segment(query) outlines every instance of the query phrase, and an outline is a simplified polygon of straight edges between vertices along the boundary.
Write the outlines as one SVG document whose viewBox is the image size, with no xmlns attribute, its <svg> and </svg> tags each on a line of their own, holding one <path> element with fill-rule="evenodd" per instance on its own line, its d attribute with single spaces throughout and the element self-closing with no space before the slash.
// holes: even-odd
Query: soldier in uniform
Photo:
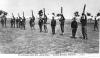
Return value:
<svg viewBox="0 0 100 58">
<path fill-rule="evenodd" d="M 51 22 L 52 33 L 54 36 L 55 33 L 56 21 L 53 16 Z"/>
<path fill-rule="evenodd" d="M 21 26 L 21 22 L 22 18 L 20 16 L 18 19 L 19 23 L 19 27 L 18 28 L 22 27 Z"/>
<path fill-rule="evenodd" d="M 74 21 L 71 22 L 72 34 L 72 38 L 75 38 L 76 33 L 78 26 L 76 19 L 76 18 L 75 16 L 72 20 Z"/>
<path fill-rule="evenodd" d="M 13 28 L 13 19 L 12 17 L 10 21 L 11 25 L 11 28 Z"/>
<path fill-rule="evenodd" d="M 82 13 L 82 16 L 80 22 L 81 22 L 82 30 L 83 39 L 88 39 L 87 36 L 87 18 L 86 14 Z"/>
<path fill-rule="evenodd" d="M 20 27 L 22 30 L 23 26 L 23 20 L 20 16 Z"/>
<path fill-rule="evenodd" d="M 2 17 L 1 20 L 2 27 L 4 27 L 4 21 Z"/>
<path fill-rule="evenodd" d="M 40 29 L 40 32 L 42 32 L 43 20 L 44 19 L 40 16 L 38 24 Z"/>
<path fill-rule="evenodd" d="M 7 19 L 5 15 L 4 17 L 4 25 L 6 28 L 6 23 Z"/>
<path fill-rule="evenodd" d="M 44 19 L 43 23 L 44 21 L 44 29 L 46 33 L 47 31 L 47 16 L 45 14 L 43 19 Z"/>
<path fill-rule="evenodd" d="M 47 28 L 47 17 L 45 13 L 45 8 L 43 8 L 44 12 L 43 25 L 44 23 L 44 31 L 47 32 L 48 31 Z"/>
<path fill-rule="evenodd" d="M 18 29 L 19 25 L 19 20 L 17 16 L 16 22 L 16 26 Z"/>
<path fill-rule="evenodd" d="M 22 20 L 22 25 L 24 29 L 25 30 L 26 18 L 24 16 Z"/>
<path fill-rule="evenodd" d="M 94 27 L 94 31 L 97 31 L 95 29 L 99 30 L 98 29 L 98 22 L 95 16 Z"/>
<path fill-rule="evenodd" d="M 39 19 L 38 23 L 40 30 L 40 32 L 42 32 L 43 20 L 42 15 L 43 17 L 43 11 L 41 9 L 38 14 L 39 14 Z"/>
<path fill-rule="evenodd" d="M 11 28 L 15 28 L 15 17 L 13 15 L 13 19 L 12 17 L 10 22 L 11 24 Z"/>
<path fill-rule="evenodd" d="M 32 31 L 33 27 L 35 30 L 34 25 L 35 27 L 35 18 L 33 14 L 33 10 L 32 12 L 32 17 L 30 17 L 30 19 L 29 23 Z"/>
<path fill-rule="evenodd" d="M 15 21 L 16 23 L 15 18 L 14 16 L 13 21 L 13 25 L 15 29 Z"/>
<path fill-rule="evenodd" d="M 33 27 L 35 29 L 34 27 L 35 23 L 33 18 L 30 17 L 30 19 L 29 23 L 32 31 Z"/>
<path fill-rule="evenodd" d="M 59 21 L 60 21 L 60 25 L 62 34 L 60 35 L 63 35 L 64 31 L 64 25 L 65 19 L 62 13 L 61 16 L 61 17 Z"/>
</svg>

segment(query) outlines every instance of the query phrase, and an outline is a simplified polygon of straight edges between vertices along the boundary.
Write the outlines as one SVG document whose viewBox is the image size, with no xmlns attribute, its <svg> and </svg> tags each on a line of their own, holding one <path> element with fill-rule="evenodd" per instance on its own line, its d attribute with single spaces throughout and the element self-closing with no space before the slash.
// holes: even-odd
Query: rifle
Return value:
<svg viewBox="0 0 100 58">
<path fill-rule="evenodd" d="M 85 14 L 86 4 L 85 3 L 83 10 L 84 15 Z"/>
<path fill-rule="evenodd" d="M 63 14 L 63 7 L 61 7 L 61 14 Z"/>
<path fill-rule="evenodd" d="M 35 18 L 33 14 L 33 9 L 32 12 L 32 18 Z"/>
<path fill-rule="evenodd" d="M 24 10 L 23 13 L 23 18 L 25 18 L 24 14 Z"/>
<path fill-rule="evenodd" d="M 65 21 L 65 19 L 63 15 L 63 7 L 61 7 L 61 15 Z"/>
<path fill-rule="evenodd" d="M 44 14 L 45 16 L 45 8 L 43 8 Z"/>
<path fill-rule="evenodd" d="M 12 17 L 15 18 L 13 14 L 12 12 Z"/>
<path fill-rule="evenodd" d="M 18 14 L 19 19 L 20 17 L 19 12 Z"/>
<path fill-rule="evenodd" d="M 44 18 L 46 16 L 45 12 L 45 8 L 43 8 L 44 12 Z"/>
<path fill-rule="evenodd" d="M 45 8 L 43 8 L 44 12 L 44 16 L 47 20 L 47 17 L 45 13 Z"/>
</svg>

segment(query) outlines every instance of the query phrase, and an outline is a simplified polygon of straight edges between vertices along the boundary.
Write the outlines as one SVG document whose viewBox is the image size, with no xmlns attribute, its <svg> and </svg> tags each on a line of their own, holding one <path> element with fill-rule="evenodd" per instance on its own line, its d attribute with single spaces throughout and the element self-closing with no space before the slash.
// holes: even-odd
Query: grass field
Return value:
<svg viewBox="0 0 100 58">
<path fill-rule="evenodd" d="M 7 24 L 7 28 L 2 28 L 1 23 L 0 26 L 0 53 L 3 54 L 41 54 L 45 53 L 50 54 L 68 53 L 99 53 L 99 31 L 93 31 L 93 24 L 88 24 L 88 40 L 83 40 L 79 37 L 83 36 L 81 34 L 81 27 L 79 24 L 76 36 L 77 37 L 76 39 L 72 38 L 70 38 L 71 34 L 71 31 L 70 24 L 67 24 L 66 22 L 65 27 L 65 33 L 64 35 L 60 35 L 61 31 L 60 33 L 60 28 L 59 24 L 57 24 L 56 29 L 56 35 L 52 35 L 51 32 L 51 27 L 49 23 L 48 26 L 48 33 L 43 33 L 45 32 L 40 33 L 39 30 L 37 23 L 35 26 L 35 30 L 31 30 L 29 26 L 28 21 L 26 25 L 26 30 L 22 30 L 17 28 L 10 28 L 9 24 L 11 23 L 9 23 Z"/>
</svg>

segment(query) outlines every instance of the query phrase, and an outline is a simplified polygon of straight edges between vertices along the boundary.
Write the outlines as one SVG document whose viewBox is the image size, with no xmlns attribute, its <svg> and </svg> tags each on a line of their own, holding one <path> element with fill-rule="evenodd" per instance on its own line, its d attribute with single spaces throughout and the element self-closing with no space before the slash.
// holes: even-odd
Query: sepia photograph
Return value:
<svg viewBox="0 0 100 58">
<path fill-rule="evenodd" d="M 27 54 L 35 56 L 42 55 L 46 56 L 53 55 L 59 56 L 65 55 L 67 56 L 79 54 L 99 54 L 99 32 L 100 26 L 99 28 L 100 18 L 100 0 L 0 0 L 0 54 L 16 54 L 20 56 L 24 56 Z"/>
</svg>

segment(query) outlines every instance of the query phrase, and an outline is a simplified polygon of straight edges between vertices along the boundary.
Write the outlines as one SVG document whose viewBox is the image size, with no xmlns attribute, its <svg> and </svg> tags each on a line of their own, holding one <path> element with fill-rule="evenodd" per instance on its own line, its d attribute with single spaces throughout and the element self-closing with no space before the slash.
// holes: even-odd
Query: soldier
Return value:
<svg viewBox="0 0 100 58">
<path fill-rule="evenodd" d="M 10 22 L 11 24 L 11 28 L 13 28 L 14 27 L 15 29 L 15 17 L 13 15 L 13 19 L 12 17 Z"/>
<path fill-rule="evenodd" d="M 61 17 L 59 21 L 60 21 L 60 25 L 62 34 L 61 35 L 65 34 L 64 33 L 64 25 L 65 19 L 62 13 L 61 16 Z"/>
<path fill-rule="evenodd" d="M 20 16 L 20 27 L 22 30 L 23 26 L 23 20 Z"/>
<path fill-rule="evenodd" d="M 30 20 L 29 23 L 32 31 L 33 27 L 35 30 L 34 25 L 35 27 L 35 18 L 33 14 L 33 10 L 32 12 L 32 19 L 30 16 Z"/>
<path fill-rule="evenodd" d="M 16 26 L 18 29 L 19 25 L 19 20 L 17 16 L 16 22 Z"/>
<path fill-rule="evenodd" d="M 95 29 L 99 30 L 98 29 L 98 22 L 95 16 L 94 27 L 94 31 L 97 31 Z"/>
<path fill-rule="evenodd" d="M 45 13 L 45 8 L 43 8 L 44 12 L 43 25 L 44 23 L 44 31 L 47 32 L 48 31 L 47 28 L 47 17 Z"/>
<path fill-rule="evenodd" d="M 10 21 L 11 25 L 11 28 L 13 28 L 13 19 L 12 17 Z"/>
<path fill-rule="evenodd" d="M 6 28 L 6 20 L 7 20 L 6 16 L 4 16 L 4 25 Z"/>
<path fill-rule="evenodd" d="M 44 21 L 44 28 L 45 32 L 49 31 L 47 29 L 47 16 L 45 14 L 43 19 L 44 19 L 43 23 Z"/>
<path fill-rule="evenodd" d="M 42 32 L 43 20 L 44 19 L 40 16 L 38 24 L 40 29 L 40 32 Z"/>
<path fill-rule="evenodd" d="M 20 17 L 18 18 L 19 24 L 19 29 L 21 26 L 21 22 L 22 18 Z"/>
<path fill-rule="evenodd" d="M 15 16 L 13 19 L 13 25 L 15 29 Z"/>
<path fill-rule="evenodd" d="M 51 22 L 52 33 L 54 36 L 55 33 L 56 21 L 53 16 Z"/>
<path fill-rule="evenodd" d="M 16 28 L 15 27 L 15 18 L 12 12 L 12 17 L 11 21 L 12 27 Z"/>
<path fill-rule="evenodd" d="M 26 18 L 24 16 L 22 20 L 22 25 L 24 29 L 25 30 Z"/>
<path fill-rule="evenodd" d="M 43 20 L 42 15 L 43 17 L 43 11 L 41 9 L 38 14 L 39 14 L 39 19 L 38 23 L 40 30 L 40 32 L 42 32 Z"/>
<path fill-rule="evenodd" d="M 82 16 L 80 22 L 81 22 L 82 30 L 83 39 L 88 39 L 87 36 L 87 18 L 86 14 L 82 13 Z"/>
<path fill-rule="evenodd" d="M 35 29 L 34 27 L 35 23 L 33 18 L 30 17 L 30 19 L 29 23 L 32 31 L 33 27 Z"/>
<path fill-rule="evenodd" d="M 71 22 L 72 34 L 72 38 L 75 38 L 76 33 L 78 26 L 76 19 L 76 18 L 75 16 L 72 20 L 74 21 Z"/>
<path fill-rule="evenodd" d="M 2 27 L 4 27 L 4 21 L 2 17 L 1 20 Z"/>
</svg>

